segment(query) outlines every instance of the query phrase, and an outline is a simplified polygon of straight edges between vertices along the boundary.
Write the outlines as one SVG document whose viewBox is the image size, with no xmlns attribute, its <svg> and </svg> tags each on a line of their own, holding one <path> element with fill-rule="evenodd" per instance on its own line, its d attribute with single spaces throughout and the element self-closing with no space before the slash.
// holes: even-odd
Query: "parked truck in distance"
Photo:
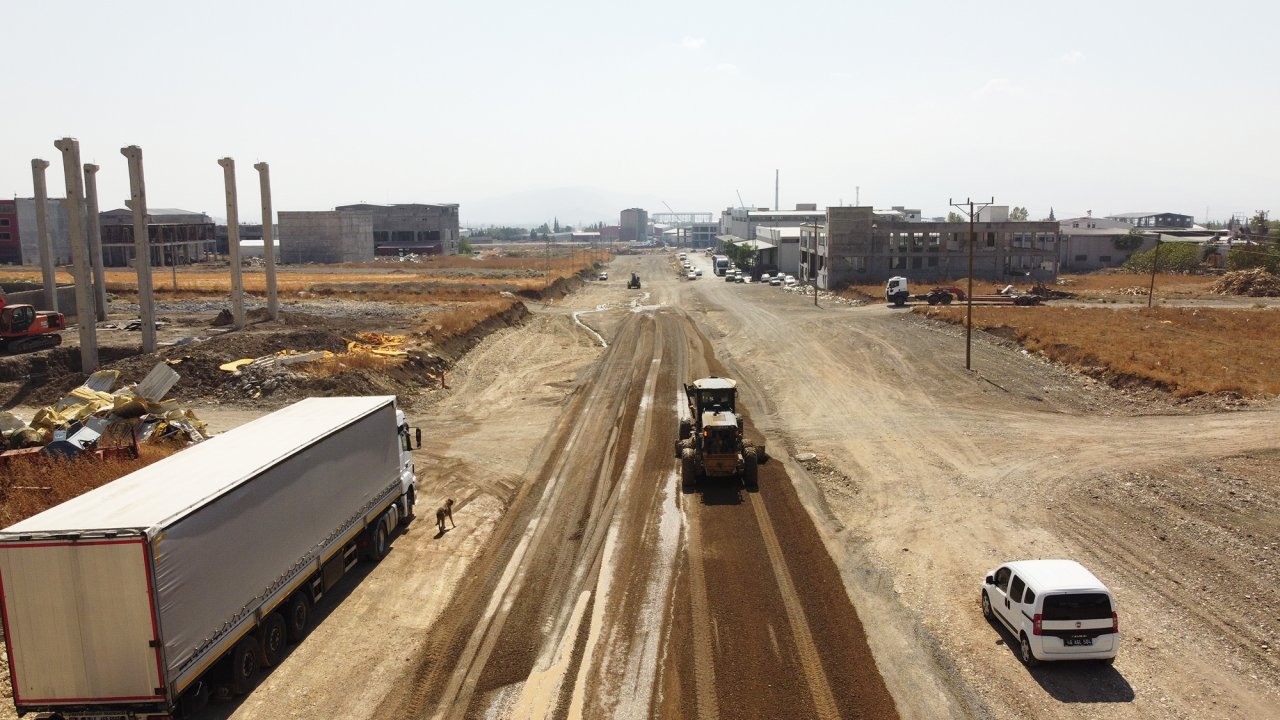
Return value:
<svg viewBox="0 0 1280 720">
<path fill-rule="evenodd" d="M 957 286 L 935 287 L 925 293 L 911 294 L 908 288 L 908 281 L 906 277 L 894 276 L 887 281 L 885 291 L 886 301 L 901 308 L 908 300 L 926 301 L 929 305 L 948 305 L 955 301 L 964 301 L 968 299 L 965 292 Z M 1024 306 L 1039 305 L 1043 299 L 1040 295 L 1015 292 L 1012 285 L 997 293 L 984 295 L 974 295 L 971 299 L 972 303 L 989 305 L 996 304 Z"/>
<path fill-rule="evenodd" d="M 421 430 L 411 439 L 410 428 L 392 396 L 309 398 L 201 443 L 0 531 L 0 601 L 16 712 L 46 712 L 65 719 L 156 720 L 187 715 L 201 707 L 215 689 L 241 695 L 252 688 L 260 667 L 275 665 L 309 629 L 313 607 L 362 557 L 379 561 L 389 550 L 389 536 L 412 517 L 416 489 L 411 447 L 421 445 Z"/>
</svg>

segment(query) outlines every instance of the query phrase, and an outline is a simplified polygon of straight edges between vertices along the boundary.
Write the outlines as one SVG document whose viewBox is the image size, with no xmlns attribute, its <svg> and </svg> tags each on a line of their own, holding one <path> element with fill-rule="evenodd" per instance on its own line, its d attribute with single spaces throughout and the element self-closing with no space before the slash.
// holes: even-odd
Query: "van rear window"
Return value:
<svg viewBox="0 0 1280 720">
<path fill-rule="evenodd" d="M 1043 620 L 1081 620 L 1110 618 L 1112 611 L 1110 600 L 1106 594 L 1100 593 L 1078 593 L 1070 594 L 1050 595 L 1043 598 Z"/>
</svg>

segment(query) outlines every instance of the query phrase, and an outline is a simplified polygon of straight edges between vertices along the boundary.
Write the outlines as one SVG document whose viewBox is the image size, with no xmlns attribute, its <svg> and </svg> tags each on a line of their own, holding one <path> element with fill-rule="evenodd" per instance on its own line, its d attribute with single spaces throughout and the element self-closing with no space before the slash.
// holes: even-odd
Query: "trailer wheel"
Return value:
<svg viewBox="0 0 1280 720">
<path fill-rule="evenodd" d="M 941 299 L 936 295 L 930 294 L 926 297 L 926 301 L 928 305 L 933 306 L 939 303 Z"/>
<path fill-rule="evenodd" d="M 251 636 L 245 636 L 239 641 L 233 650 L 230 669 L 231 673 L 231 689 L 234 694 L 241 695 L 248 693 L 253 687 L 261 664 L 261 648 L 256 639 Z"/>
<path fill-rule="evenodd" d="M 304 638 L 309 625 L 309 620 L 311 609 L 311 602 L 304 591 L 299 591 L 290 599 L 287 614 L 287 633 L 289 641 L 295 643 L 299 642 Z"/>
<path fill-rule="evenodd" d="M 944 305 L 948 305 L 952 304 L 954 297 L 949 293 L 943 293 L 940 298 L 941 303 Z"/>
<path fill-rule="evenodd" d="M 743 480 L 745 487 L 749 490 L 754 491 L 758 489 L 758 461 L 757 456 L 754 450 L 746 450 L 744 453 L 744 465 Z"/>
<path fill-rule="evenodd" d="M 272 667 L 278 664 L 283 658 L 286 651 L 288 639 L 288 630 L 286 622 L 279 612 L 271 612 L 263 622 L 259 631 L 262 650 L 262 662 L 265 667 Z"/>
<path fill-rule="evenodd" d="M 189 717 L 205 709 L 211 697 L 210 684 L 202 680 L 197 680 L 194 685 L 186 690 L 178 700 L 177 717 Z"/>
</svg>

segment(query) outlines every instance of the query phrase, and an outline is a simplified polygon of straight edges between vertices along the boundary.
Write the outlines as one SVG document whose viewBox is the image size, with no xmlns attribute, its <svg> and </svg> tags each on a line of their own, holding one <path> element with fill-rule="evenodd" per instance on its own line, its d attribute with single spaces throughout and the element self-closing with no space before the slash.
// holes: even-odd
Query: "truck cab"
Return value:
<svg viewBox="0 0 1280 720">
<path fill-rule="evenodd" d="M 898 307 L 904 306 L 910 296 L 907 278 L 900 276 L 890 277 L 886 284 L 885 291 L 886 301 Z"/>
</svg>

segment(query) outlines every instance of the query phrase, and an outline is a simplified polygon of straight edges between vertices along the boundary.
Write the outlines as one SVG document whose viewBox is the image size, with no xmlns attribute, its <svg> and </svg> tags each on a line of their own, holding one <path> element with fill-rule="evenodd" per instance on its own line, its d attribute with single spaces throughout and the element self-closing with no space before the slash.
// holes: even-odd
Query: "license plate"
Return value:
<svg viewBox="0 0 1280 720">
<path fill-rule="evenodd" d="M 62 716 L 68 720 L 128 720 L 127 714 L 123 713 L 109 713 L 105 714 L 99 713 L 91 713 L 87 714 L 79 713 L 63 713 Z"/>
<path fill-rule="evenodd" d="M 1064 646 L 1091 646 L 1093 643 L 1093 638 L 1089 637 L 1071 637 L 1063 639 Z"/>
</svg>

